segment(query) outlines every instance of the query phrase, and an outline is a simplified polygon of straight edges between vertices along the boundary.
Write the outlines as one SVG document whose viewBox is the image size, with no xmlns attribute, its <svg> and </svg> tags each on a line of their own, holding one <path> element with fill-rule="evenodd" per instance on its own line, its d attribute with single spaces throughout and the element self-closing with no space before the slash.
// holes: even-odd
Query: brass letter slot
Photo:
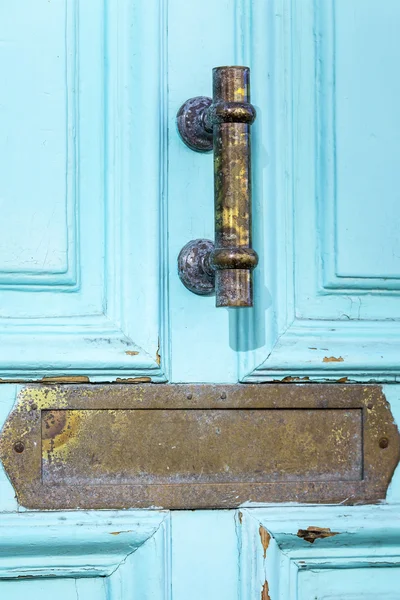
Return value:
<svg viewBox="0 0 400 600">
<path fill-rule="evenodd" d="M 311 385 L 307 386 L 285 385 L 186 386 L 182 385 L 111 386 L 31 386 L 22 390 L 16 407 L 6 423 L 0 441 L 0 454 L 21 503 L 28 508 L 104 508 L 161 506 L 167 508 L 235 507 L 244 502 L 373 502 L 383 498 L 399 456 L 399 436 L 380 386 Z"/>
<path fill-rule="evenodd" d="M 71 486 L 96 484 L 129 485 L 205 484 L 260 483 L 298 481 L 362 481 L 362 411 L 358 409 L 303 410 L 233 409 L 169 409 L 141 410 L 59 410 L 42 412 L 42 479 L 44 483 L 59 484 Z"/>
</svg>

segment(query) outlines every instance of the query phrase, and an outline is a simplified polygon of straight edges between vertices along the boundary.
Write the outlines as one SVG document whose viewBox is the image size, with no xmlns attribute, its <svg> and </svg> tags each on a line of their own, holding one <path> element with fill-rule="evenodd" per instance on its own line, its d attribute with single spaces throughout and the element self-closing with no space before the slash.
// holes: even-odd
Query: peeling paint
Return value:
<svg viewBox="0 0 400 600">
<path fill-rule="evenodd" d="M 139 352 L 137 351 L 125 351 L 125 354 L 129 356 L 134 356 L 139 354 Z"/>
<path fill-rule="evenodd" d="M 328 528 L 324 528 L 311 526 L 306 529 L 308 530 L 298 529 L 297 536 L 312 544 L 314 543 L 316 539 L 323 539 L 334 536 L 339 535 L 339 532 L 333 532 Z"/>
<path fill-rule="evenodd" d="M 158 337 L 158 347 L 156 353 L 156 361 L 158 365 L 159 367 L 161 363 L 160 345 L 160 340 Z"/>
<path fill-rule="evenodd" d="M 270 541 L 271 537 L 268 531 L 261 525 L 260 525 L 259 529 L 259 533 L 263 550 L 263 557 L 265 560 L 267 551 Z"/>
<path fill-rule="evenodd" d="M 305 376 L 306 377 L 291 376 L 287 376 L 280 380 L 280 382 L 288 383 L 292 382 L 309 381 L 309 377 Z"/>
<path fill-rule="evenodd" d="M 334 362 L 344 362 L 344 361 L 343 357 L 339 356 L 340 357 L 335 357 L 333 356 L 329 357 L 325 356 L 323 359 L 324 364 L 325 363 Z"/>
<path fill-rule="evenodd" d="M 90 383 L 90 380 L 88 376 L 75 376 L 45 376 L 40 379 L 22 378 L 8 378 L 4 379 L 0 378 L 0 384 L 8 384 L 10 383 L 15 384 L 22 383 L 20 384 L 39 383 L 49 384 L 70 383 Z"/>
<path fill-rule="evenodd" d="M 271 600 L 269 593 L 269 586 L 267 581 L 265 581 L 261 592 L 261 600 Z"/>
</svg>

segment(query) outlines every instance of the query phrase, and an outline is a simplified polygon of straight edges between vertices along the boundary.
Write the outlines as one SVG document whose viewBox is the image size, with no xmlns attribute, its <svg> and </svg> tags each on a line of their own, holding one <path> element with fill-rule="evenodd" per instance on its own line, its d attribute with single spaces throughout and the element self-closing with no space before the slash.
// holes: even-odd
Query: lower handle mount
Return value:
<svg viewBox="0 0 400 600">
<path fill-rule="evenodd" d="M 216 249 L 214 244 L 211 240 L 203 239 L 189 241 L 182 249 L 178 258 L 178 271 L 180 279 L 187 289 L 196 294 L 207 296 L 216 293 L 216 305 L 220 307 L 236 307 L 251 306 L 252 300 L 252 281 L 251 272 L 257 264 L 258 260 L 256 252 L 250 248 L 220 248 Z"/>
</svg>

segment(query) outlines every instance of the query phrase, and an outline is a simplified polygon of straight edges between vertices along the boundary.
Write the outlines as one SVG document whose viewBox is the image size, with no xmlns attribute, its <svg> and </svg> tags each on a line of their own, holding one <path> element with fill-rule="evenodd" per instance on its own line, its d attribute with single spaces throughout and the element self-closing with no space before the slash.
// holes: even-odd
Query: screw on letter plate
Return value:
<svg viewBox="0 0 400 600">
<path fill-rule="evenodd" d="M 24 451 L 25 447 L 23 443 L 24 442 L 19 441 L 14 444 L 14 448 L 15 452 L 20 453 L 22 453 Z"/>
</svg>

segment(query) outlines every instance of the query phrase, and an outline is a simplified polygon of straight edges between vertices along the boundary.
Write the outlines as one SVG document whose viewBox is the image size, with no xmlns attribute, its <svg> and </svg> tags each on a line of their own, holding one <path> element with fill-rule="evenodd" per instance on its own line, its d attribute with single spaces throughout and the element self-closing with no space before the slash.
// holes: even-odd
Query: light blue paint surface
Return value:
<svg viewBox="0 0 400 600">
<path fill-rule="evenodd" d="M 172 513 L 172 585 L 174 600 L 185 600 L 189 597 L 193 600 L 203 600 L 209 598 L 228 600 L 237 598 L 238 592 L 238 541 L 234 524 L 234 511 L 179 511 Z M 188 574 L 183 578 L 182 573 Z"/>
<path fill-rule="evenodd" d="M 81 598 L 87 600 L 107 600 L 107 595 L 106 582 L 101 578 L 72 578 L 63 580 L 62 585 L 58 579 L 38 579 L 33 581 L 25 580 L 15 581 L 11 580 L 1 582 L 0 587 L 0 593 L 8 600 L 22 600 L 23 597 L 28 596 L 32 598 L 37 598 L 41 600 L 52 600 L 56 597 L 60 600 L 78 600 Z"/>
<path fill-rule="evenodd" d="M 400 10 L 397 0 L 253 0 L 186 3 L 181 0 L 89 0 L 38 0 L 33 12 L 29 1 L 0 7 L 1 66 L 9 83 L 3 93 L 0 127 L 4 134 L 0 165 L 2 221 L 0 228 L 0 377 L 17 379 L 64 375 L 83 376 L 94 382 L 141 376 L 155 381 L 204 382 L 268 381 L 301 376 L 311 380 L 396 381 L 399 376 L 400 327 L 399 323 L 400 253 L 397 234 L 400 216 L 396 177 L 400 142 L 396 127 L 400 88 L 393 75 L 400 59 L 396 25 Z M 202 298 L 188 292 L 179 281 L 175 258 L 188 239 L 213 236 L 212 156 L 189 151 L 176 134 L 175 114 L 188 96 L 211 94 L 211 72 L 213 65 L 249 63 L 252 74 L 252 99 L 258 111 L 253 131 L 254 246 L 261 257 L 255 273 L 255 307 L 249 310 L 215 310 L 214 298 Z"/>
<path fill-rule="evenodd" d="M 307 379 L 394 382 L 383 386 L 395 420 L 400 426 L 400 346 L 399 303 L 400 277 L 398 163 L 400 152 L 398 63 L 400 6 L 397 0 L 204 0 L 198 3 L 177 0 L 39 0 L 0 5 L 0 65 L 4 82 L 0 110 L 0 210 L 0 378 L 22 380 L 61 375 L 84 376 L 94 382 L 136 377 L 183 382 L 264 382 L 289 376 Z M 0 468 L 0 599 L 125 600 L 234 600 L 259 600 L 266 579 L 270 600 L 400 599 L 400 468 L 395 471 L 384 506 L 344 507 L 249 506 L 240 511 L 32 513 L 19 507 L 5 472 Z M 189 96 L 211 94 L 211 70 L 215 65 L 248 63 L 252 71 L 252 98 L 258 114 L 253 130 L 254 245 L 261 258 L 255 274 L 255 307 L 247 311 L 215 310 L 214 299 L 193 296 L 181 285 L 176 272 L 176 256 L 188 239 L 213 236 L 212 156 L 192 153 L 180 142 L 175 129 L 175 112 Z M 299 528 L 328 527 L 339 535 L 309 545 L 295 535 Z M 0 385 L 0 425 L 11 410 L 19 385 Z M 260 524 L 272 536 L 265 557 L 260 537 Z"/>
</svg>

